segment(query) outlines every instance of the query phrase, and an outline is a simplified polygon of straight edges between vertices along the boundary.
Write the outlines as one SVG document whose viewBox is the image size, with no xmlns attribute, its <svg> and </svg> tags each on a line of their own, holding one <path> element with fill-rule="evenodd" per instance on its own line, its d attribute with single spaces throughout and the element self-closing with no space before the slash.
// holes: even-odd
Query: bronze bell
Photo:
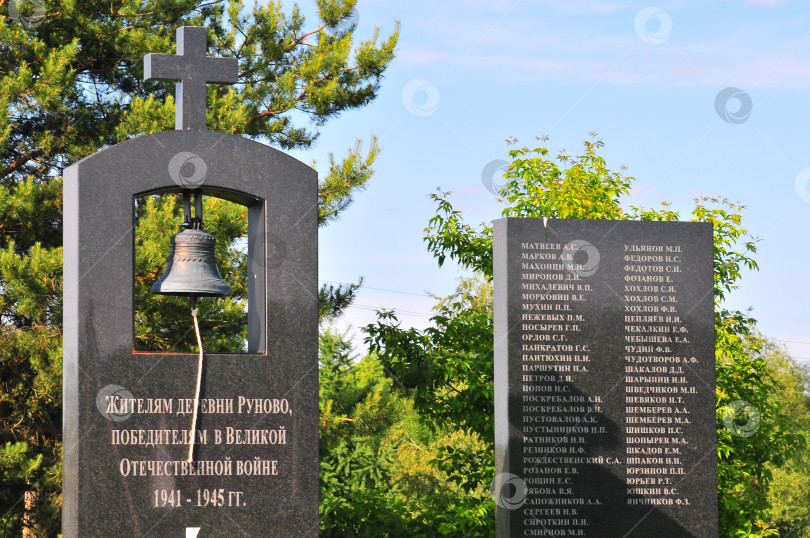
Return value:
<svg viewBox="0 0 810 538">
<path fill-rule="evenodd" d="M 196 218 L 190 218 L 190 196 L 188 192 L 183 195 L 186 220 L 182 225 L 188 228 L 172 236 L 167 267 L 161 278 L 152 285 L 151 292 L 159 294 L 181 296 L 212 297 L 228 296 L 231 291 L 220 275 L 216 262 L 215 250 L 216 238 L 202 229 L 201 211 L 202 207 L 202 198 L 200 194 L 195 194 Z"/>
</svg>

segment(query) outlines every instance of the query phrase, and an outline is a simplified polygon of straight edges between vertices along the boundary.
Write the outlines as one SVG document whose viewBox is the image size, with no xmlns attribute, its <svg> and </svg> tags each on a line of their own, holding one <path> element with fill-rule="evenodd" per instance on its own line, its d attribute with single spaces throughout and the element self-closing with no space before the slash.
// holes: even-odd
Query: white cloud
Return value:
<svg viewBox="0 0 810 538">
<path fill-rule="evenodd" d="M 649 196 L 655 196 L 657 197 L 661 195 L 660 189 L 653 187 L 646 187 L 642 185 L 634 184 L 631 188 L 629 194 L 629 198 L 639 199 L 643 199 Z M 635 203 L 632 199 L 630 203 Z"/>
<path fill-rule="evenodd" d="M 453 188 L 453 193 L 458 195 L 475 194 L 490 193 L 486 189 L 483 184 L 466 183 L 468 184 L 462 184 L 457 186 Z"/>
<path fill-rule="evenodd" d="M 574 14 L 610 14 L 627 8 L 627 2 L 616 2 L 601 0 L 570 0 L 561 2 L 556 0 L 554 1 L 545 2 L 546 5 L 565 13 Z"/>
<path fill-rule="evenodd" d="M 397 62 L 401 63 L 403 62 L 416 65 L 437 63 L 450 61 L 453 57 L 451 53 L 435 50 L 430 50 L 422 48 L 409 47 L 405 47 L 396 52 Z"/>
<path fill-rule="evenodd" d="M 785 0 L 746 0 L 746 3 L 749 4 L 771 7 L 776 6 L 780 6 L 785 4 Z"/>
<path fill-rule="evenodd" d="M 439 76 L 465 81 L 483 74 L 507 82 L 542 81 L 548 80 L 619 85 L 634 84 L 680 86 L 810 87 L 810 36 L 806 35 L 806 18 L 769 10 L 769 18 L 763 20 L 743 10 L 722 12 L 699 5 L 686 6 L 677 3 L 664 6 L 674 21 L 672 37 L 660 45 L 645 43 L 633 30 L 633 20 L 637 9 L 618 2 L 603 0 L 520 2 L 513 5 L 507 0 L 498 3 L 499 7 L 514 6 L 498 17 L 479 7 L 484 0 L 466 0 L 462 3 L 471 9 L 458 9 L 459 2 L 442 3 L 436 16 L 407 22 L 418 26 L 410 43 L 405 36 L 399 55 L 402 67 L 433 68 Z M 779 0 L 749 0 L 760 5 L 776 6 Z"/>
</svg>

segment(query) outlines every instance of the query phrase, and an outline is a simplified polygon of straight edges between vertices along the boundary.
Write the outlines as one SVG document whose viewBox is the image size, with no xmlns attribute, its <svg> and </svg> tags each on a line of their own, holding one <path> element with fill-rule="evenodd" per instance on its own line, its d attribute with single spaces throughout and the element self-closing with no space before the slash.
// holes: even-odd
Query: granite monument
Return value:
<svg viewBox="0 0 810 538">
<path fill-rule="evenodd" d="M 138 137 L 105 149 L 70 166 L 64 174 L 64 434 L 63 535 L 67 538 L 93 536 L 314 536 L 318 535 L 317 172 L 280 151 L 249 139 L 205 130 L 206 83 L 236 83 L 237 59 L 207 57 L 206 28 L 182 27 L 177 30 L 177 55 L 147 54 L 144 67 L 146 79 L 177 80 L 176 130 Z M 238 203 L 248 207 L 248 339 L 245 353 L 206 354 L 196 428 L 190 432 L 197 372 L 197 353 L 136 352 L 134 345 L 134 199 L 155 193 L 178 192 L 184 189 Z M 186 457 L 192 439 L 196 445 L 191 462 Z"/>
<path fill-rule="evenodd" d="M 713 264 L 712 227 L 710 223 L 528 219 L 505 218 L 494 222 L 495 424 L 496 476 L 492 489 L 496 504 L 497 536 L 670 537 L 710 537 L 718 534 L 716 450 Z"/>
</svg>

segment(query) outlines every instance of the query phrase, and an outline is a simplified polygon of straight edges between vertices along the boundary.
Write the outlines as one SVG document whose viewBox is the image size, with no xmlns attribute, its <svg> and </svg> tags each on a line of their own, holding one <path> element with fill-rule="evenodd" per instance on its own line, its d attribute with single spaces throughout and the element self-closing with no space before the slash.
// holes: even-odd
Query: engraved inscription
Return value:
<svg viewBox="0 0 810 538">
<path fill-rule="evenodd" d="M 717 534 L 716 495 L 712 265 L 711 227 L 693 223 L 594 222 L 532 219 L 504 219 L 498 224 L 518 232 L 504 234 L 508 248 L 496 250 L 505 262 L 497 275 L 508 274 L 506 309 L 508 336 L 508 360 L 499 362 L 498 342 L 504 333 L 496 324 L 496 369 L 508 367 L 508 398 L 500 400 L 508 412 L 508 429 L 496 427 L 496 465 L 526 482 L 525 498 L 518 507 L 499 507 L 499 536 L 537 536 L 708 536 Z M 498 452 L 498 440 L 507 438 L 506 448 Z M 496 295 L 496 323 L 500 306 Z M 498 407 L 496 374 L 496 421 Z"/>
</svg>

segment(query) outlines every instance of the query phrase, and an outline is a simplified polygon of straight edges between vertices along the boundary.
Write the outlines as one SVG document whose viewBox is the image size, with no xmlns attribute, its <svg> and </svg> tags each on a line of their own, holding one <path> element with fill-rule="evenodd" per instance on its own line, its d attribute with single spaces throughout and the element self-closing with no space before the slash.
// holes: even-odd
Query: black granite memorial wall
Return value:
<svg viewBox="0 0 810 538">
<path fill-rule="evenodd" d="M 717 536 L 717 505 L 712 226 L 708 223 L 527 219 L 495 220 L 494 240 L 496 477 L 492 487 L 497 505 L 497 536 L 682 537 Z"/>
</svg>

